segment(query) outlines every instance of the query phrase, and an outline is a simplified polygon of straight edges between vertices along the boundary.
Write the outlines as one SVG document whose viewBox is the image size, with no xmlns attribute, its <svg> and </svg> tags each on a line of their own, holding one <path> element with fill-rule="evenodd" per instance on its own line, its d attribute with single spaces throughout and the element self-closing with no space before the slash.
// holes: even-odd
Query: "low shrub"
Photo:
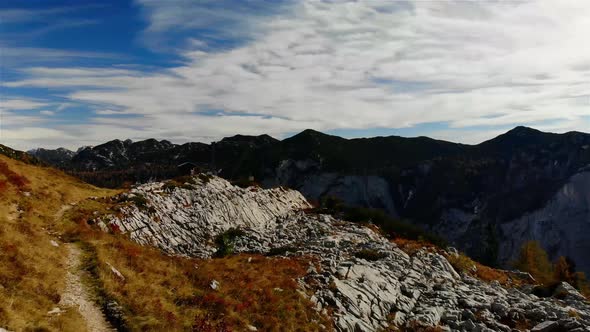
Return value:
<svg viewBox="0 0 590 332">
<path fill-rule="evenodd" d="M 30 182 L 27 178 L 11 170 L 5 162 L 0 161 L 0 175 L 2 175 L 6 177 L 6 181 L 21 190 L 25 189 Z"/>
<path fill-rule="evenodd" d="M 399 237 L 407 239 L 425 241 L 433 244 L 444 249 L 447 245 L 446 241 L 442 238 L 431 233 L 427 232 L 420 227 L 407 222 L 396 219 L 390 216 L 382 210 L 377 209 L 349 206 L 345 204 L 337 198 L 329 196 L 321 199 L 319 208 L 313 209 L 310 212 L 318 213 L 331 214 L 343 220 L 360 223 L 370 223 L 379 226 L 384 233 L 391 238 Z"/>
<path fill-rule="evenodd" d="M 530 273 L 540 284 L 535 291 L 541 296 L 550 296 L 559 282 L 567 282 L 582 293 L 585 297 L 590 297 L 590 286 L 583 272 L 576 271 L 576 263 L 570 258 L 561 256 L 552 264 L 549 260 L 547 254 L 538 241 L 528 241 L 522 245 L 520 254 L 514 265 L 517 269 Z"/>
<path fill-rule="evenodd" d="M 386 257 L 387 257 L 387 254 L 383 252 L 377 251 L 379 250 L 369 249 L 363 249 L 361 250 L 356 252 L 354 255 L 358 258 L 364 259 L 370 261 L 377 261 Z"/>
<path fill-rule="evenodd" d="M 136 195 L 127 198 L 128 201 L 133 202 L 136 207 L 141 210 L 146 209 L 147 209 L 148 206 L 147 205 L 148 201 L 147 200 L 144 196 L 140 194 L 136 194 Z"/>
<path fill-rule="evenodd" d="M 271 248 L 267 255 L 268 256 L 283 256 L 289 253 L 295 252 L 299 249 L 297 247 L 291 246 L 284 246 L 282 247 L 275 247 Z"/>
<path fill-rule="evenodd" d="M 528 280 L 519 279 L 516 275 L 511 274 L 507 271 L 499 270 L 483 265 L 462 254 L 455 255 L 451 254 L 446 257 L 453 267 L 457 272 L 467 274 L 487 282 L 496 281 L 505 286 L 517 286 L 529 282 Z"/>
<path fill-rule="evenodd" d="M 198 176 L 198 177 L 203 183 L 207 183 L 214 177 L 211 175 L 203 173 L 199 173 Z"/>
<path fill-rule="evenodd" d="M 236 238 L 245 235 L 244 231 L 235 228 L 231 228 L 226 231 L 218 235 L 215 239 L 215 243 L 218 248 L 215 254 L 216 257 L 224 257 L 230 255 L 234 253 L 234 242 Z"/>
</svg>

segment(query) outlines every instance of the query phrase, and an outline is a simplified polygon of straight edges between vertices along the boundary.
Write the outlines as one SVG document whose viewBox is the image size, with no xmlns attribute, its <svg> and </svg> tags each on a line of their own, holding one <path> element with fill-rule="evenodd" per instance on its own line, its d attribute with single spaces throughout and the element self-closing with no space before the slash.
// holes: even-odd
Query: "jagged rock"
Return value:
<svg viewBox="0 0 590 332">
<path fill-rule="evenodd" d="M 512 323 L 528 319 L 534 324 L 540 324 L 549 319 L 556 321 L 567 319 L 572 309 L 580 316 L 579 325 L 564 322 L 558 326 L 569 329 L 590 326 L 590 305 L 564 284 L 561 289 L 568 292 L 566 297 L 539 298 L 526 291 L 503 288 L 498 282 L 486 283 L 465 274 L 460 276 L 442 255 L 425 250 L 408 255 L 390 241 L 368 227 L 340 220 L 328 215 L 310 214 L 300 211 L 310 206 L 297 191 L 277 188 L 268 190 L 255 188 L 243 189 L 232 186 L 227 181 L 214 177 L 204 180 L 196 177 L 182 188 L 164 188 L 164 183 L 154 183 L 140 186 L 132 190 L 131 194 L 146 200 L 141 204 L 132 204 L 121 208 L 119 214 L 100 217 L 98 224 L 108 231 L 107 225 L 115 225 L 132 239 L 142 244 L 155 246 L 171 254 L 204 257 L 210 257 L 217 249 L 212 239 L 232 228 L 239 229 L 231 243 L 234 252 L 260 253 L 269 255 L 317 257 L 316 265 L 310 264 L 306 275 L 298 281 L 302 289 L 301 295 L 312 294 L 309 298 L 319 312 L 332 312 L 335 331 L 378 331 L 393 323 L 399 327 L 430 327 L 442 325 L 444 329 L 471 331 L 510 331 Z M 214 279 L 209 286 L 216 290 L 219 285 Z M 367 256 L 360 252 L 375 254 Z"/>
<path fill-rule="evenodd" d="M 558 327 L 558 323 L 555 321 L 546 321 L 537 325 L 531 329 L 531 332 L 548 332 L 555 331 Z"/>
<path fill-rule="evenodd" d="M 507 316 L 508 314 L 508 306 L 504 303 L 497 301 L 491 304 L 491 310 L 501 318 L 503 318 Z"/>
<path fill-rule="evenodd" d="M 450 248 L 447 248 L 447 252 L 451 255 L 455 256 L 459 256 L 459 252 L 456 248 L 452 247 L 448 247 Z"/>
<path fill-rule="evenodd" d="M 466 320 L 462 325 L 462 328 L 467 331 L 471 331 L 475 330 L 476 326 L 476 324 L 472 321 L 469 319 L 470 320 Z"/>
<path fill-rule="evenodd" d="M 112 273 L 122 281 L 125 281 L 125 279 L 124 275 L 113 266 L 110 263 L 106 262 L 106 263 L 109 267 L 110 268 Z"/>
<path fill-rule="evenodd" d="M 586 301 L 586 298 L 577 290 L 568 283 L 566 282 L 561 282 L 557 287 L 554 292 L 554 296 L 559 297 L 560 297 L 572 300 L 582 301 Z"/>
<path fill-rule="evenodd" d="M 58 307 L 56 307 L 54 308 L 48 312 L 47 311 L 47 315 L 58 315 L 62 313 L 63 311 Z M 0 331 L 1 332 L 1 328 Z"/>
<path fill-rule="evenodd" d="M 127 195 L 122 198 L 132 200 L 136 197 L 143 197 L 147 200 L 146 206 L 138 207 L 134 205 L 121 208 L 121 212 L 125 217 L 121 219 L 113 216 L 98 220 L 103 230 L 108 230 L 108 225 L 114 225 L 123 232 L 129 234 L 131 239 L 141 244 L 156 246 L 169 253 L 200 257 L 210 257 L 216 250 L 210 239 L 232 228 L 248 229 L 257 234 L 264 233 L 266 229 L 272 228 L 278 217 L 292 214 L 294 211 L 311 207 L 299 192 L 280 188 L 261 190 L 254 188 L 245 189 L 233 186 L 229 182 L 218 177 L 204 178 L 195 177 L 193 188 L 179 187 L 165 190 L 162 182 L 143 185 L 134 189 Z"/>
<path fill-rule="evenodd" d="M 568 330 L 573 330 L 579 328 L 581 328 L 583 324 L 578 321 L 577 319 L 573 318 L 570 318 L 566 319 L 560 319 L 558 322 L 560 328 Z"/>
<path fill-rule="evenodd" d="M 219 287 L 219 282 L 216 280 L 212 280 L 210 284 L 210 288 L 214 290 L 217 290 Z"/>
</svg>

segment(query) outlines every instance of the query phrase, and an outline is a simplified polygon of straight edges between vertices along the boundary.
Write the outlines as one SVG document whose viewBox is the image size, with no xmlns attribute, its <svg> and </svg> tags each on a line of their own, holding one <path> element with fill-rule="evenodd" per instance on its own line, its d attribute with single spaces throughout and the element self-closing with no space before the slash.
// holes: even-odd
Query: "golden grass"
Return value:
<svg viewBox="0 0 590 332">
<path fill-rule="evenodd" d="M 55 216 L 64 204 L 77 201 L 93 195 L 103 195 L 111 193 L 82 183 L 56 170 L 29 165 L 0 155 L 0 299 L 0 327 L 18 331 L 80 331 L 85 329 L 84 323 L 76 310 L 70 310 L 66 313 L 55 317 L 48 316 L 47 312 L 56 307 L 64 287 L 65 263 L 66 253 L 65 248 L 52 246 L 50 240 L 58 240 L 51 232 L 59 232 L 60 228 Z"/>
<path fill-rule="evenodd" d="M 322 331 L 320 323 L 330 331 L 331 323 L 327 318 L 317 313 L 309 301 L 299 293 L 295 279 L 305 275 L 308 263 L 305 259 L 286 259 L 244 254 L 221 258 L 203 260 L 168 256 L 155 249 L 141 246 L 127 239 L 124 235 L 100 233 L 85 222 L 96 215 L 91 211 L 107 212 L 109 203 L 89 200 L 84 202 L 64 216 L 74 226 L 68 230 L 67 238 L 74 239 L 86 243 L 89 260 L 86 264 L 99 278 L 90 282 L 103 301 L 115 300 L 124 307 L 127 327 L 134 331 L 185 331 L 189 330 L 206 331 L 223 331 L 246 330 L 248 325 L 256 326 L 260 331 Z M 126 277 L 124 281 L 115 275 L 108 264 L 112 265 Z M 221 285 L 214 291 L 210 285 L 214 279 Z"/>
<path fill-rule="evenodd" d="M 246 330 L 250 324 L 260 331 L 306 331 L 331 330 L 332 325 L 328 318 L 317 313 L 307 299 L 300 294 L 295 279 L 304 276 L 309 262 L 304 259 L 286 259 L 243 254 L 209 260 L 193 259 L 166 256 L 156 249 L 139 246 L 120 234 L 105 234 L 88 222 L 99 214 L 113 212 L 113 203 L 108 200 L 89 200 L 90 195 L 102 197 L 113 195 L 116 191 L 95 188 L 53 169 L 33 166 L 0 155 L 0 299 L 0 327 L 18 331 L 85 331 L 84 321 L 75 309 L 51 318 L 46 313 L 57 305 L 64 287 L 66 250 L 63 246 L 57 248 L 51 245 L 50 240 L 79 241 L 85 250 L 85 264 L 92 277 L 87 279 L 88 286 L 94 289 L 99 304 L 114 299 L 122 306 L 128 329 L 134 331 L 221 331 Z M 505 285 L 514 285 L 519 282 L 505 272 L 484 266 L 463 255 L 456 256 L 446 255 L 457 271 L 468 273 L 485 281 L 496 280 Z M 440 248 L 426 242 L 398 238 L 393 241 L 410 254 L 425 248 L 443 254 Z M 109 263 L 126 277 L 122 280 L 112 272 Z M 209 286 L 214 279 L 220 283 L 216 291 Z M 62 208 L 75 202 L 79 203 L 68 212 Z"/>
<path fill-rule="evenodd" d="M 51 240 L 79 241 L 86 251 L 85 266 L 96 278 L 86 280 L 89 287 L 93 287 L 99 303 L 115 299 L 123 308 L 128 329 L 136 331 L 175 331 L 194 330 L 205 331 L 244 330 L 250 325 L 255 326 L 261 331 L 320 331 L 323 324 L 329 331 L 331 323 L 313 309 L 311 303 L 299 293 L 295 279 L 305 274 L 307 262 L 302 260 L 240 255 L 210 260 L 190 259 L 166 256 L 156 249 L 141 247 L 119 234 L 104 234 L 88 223 L 97 213 L 112 212 L 110 200 L 87 200 L 90 196 L 112 196 L 116 191 L 100 189 L 83 183 L 56 170 L 35 166 L 0 156 L 0 299 L 0 327 L 18 331 L 86 331 L 83 319 L 74 308 L 59 316 L 50 316 L 46 313 L 57 306 L 64 288 L 66 248 L 52 246 Z M 127 278 L 123 281 L 113 274 L 107 262 L 118 269 Z M 210 289 L 211 280 L 217 280 L 221 286 L 216 290 Z"/>
<path fill-rule="evenodd" d="M 240 255 L 210 260 L 191 260 L 162 257 L 156 252 L 145 251 L 132 245 L 120 243 L 116 249 L 135 254 L 126 256 L 113 251 L 111 246 L 103 245 L 97 248 L 99 257 L 113 261 L 126 277 L 126 281 L 122 282 L 105 266 L 101 266 L 101 274 L 106 290 L 130 309 L 129 324 L 133 330 L 149 330 L 156 331 L 165 328 L 172 330 L 245 330 L 248 324 L 264 331 L 310 331 L 319 330 L 319 323 L 322 319 L 311 307 L 310 303 L 297 292 L 297 284 L 292 279 L 304 275 L 303 262 L 292 260 Z M 213 280 L 219 281 L 219 289 L 213 290 L 210 285 Z"/>
<path fill-rule="evenodd" d="M 436 252 L 442 251 L 438 247 L 426 241 L 420 240 L 412 240 L 399 237 L 396 237 L 393 241 L 399 248 L 408 254 L 412 255 L 419 251 L 424 249 Z"/>
<path fill-rule="evenodd" d="M 486 282 L 497 281 L 502 285 L 508 287 L 513 287 L 520 286 L 531 282 L 517 277 L 517 276 L 506 271 L 496 269 L 483 265 L 460 253 L 459 255 L 446 255 L 447 259 L 455 269 L 458 272 L 463 272 Z"/>
</svg>

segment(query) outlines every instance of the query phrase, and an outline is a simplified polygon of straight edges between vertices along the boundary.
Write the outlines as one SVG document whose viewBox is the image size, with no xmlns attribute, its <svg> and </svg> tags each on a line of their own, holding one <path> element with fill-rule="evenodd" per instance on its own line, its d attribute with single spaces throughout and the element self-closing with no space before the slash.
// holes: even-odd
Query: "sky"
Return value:
<svg viewBox="0 0 590 332">
<path fill-rule="evenodd" d="M 394 135 L 431 137 L 470 144 L 479 143 L 521 124 L 552 132 L 588 131 L 590 123 L 590 2 L 575 0 L 546 1 L 392 0 L 165 0 L 104 1 L 3 0 L 0 4 L 0 143 L 19 149 L 64 147 L 72 149 L 116 139 L 167 139 L 177 144 L 189 141 L 209 142 L 237 134 L 257 135 L 265 133 L 280 139 L 309 128 L 345 137 L 364 137 Z"/>
</svg>

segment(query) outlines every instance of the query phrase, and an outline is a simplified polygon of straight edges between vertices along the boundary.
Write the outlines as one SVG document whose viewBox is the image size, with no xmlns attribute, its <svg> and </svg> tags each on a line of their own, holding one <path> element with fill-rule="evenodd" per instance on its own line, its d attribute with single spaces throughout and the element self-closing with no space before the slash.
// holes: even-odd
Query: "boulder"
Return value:
<svg viewBox="0 0 590 332">
<path fill-rule="evenodd" d="M 531 332 L 549 332 L 557 330 L 559 326 L 557 322 L 555 321 L 546 321 L 537 325 L 531 329 Z"/>
</svg>

